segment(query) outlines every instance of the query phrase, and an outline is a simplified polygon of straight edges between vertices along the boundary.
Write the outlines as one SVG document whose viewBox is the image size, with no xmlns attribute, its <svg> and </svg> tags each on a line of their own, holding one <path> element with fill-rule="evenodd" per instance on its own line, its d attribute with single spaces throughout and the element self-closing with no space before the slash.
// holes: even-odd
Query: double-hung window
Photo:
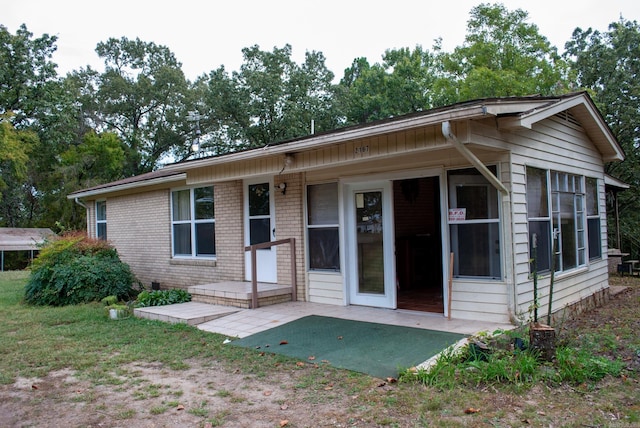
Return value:
<svg viewBox="0 0 640 428">
<path fill-rule="evenodd" d="M 449 193 L 449 220 L 451 248 L 455 255 L 454 264 L 454 277 L 475 277 L 496 279 L 501 277 L 501 264 L 500 223 L 498 199 L 498 191 L 475 169 L 464 169 L 448 171 Z M 495 175 L 496 167 L 489 167 Z"/>
<path fill-rule="evenodd" d="M 529 235 L 530 258 L 536 261 L 538 272 L 550 271 L 552 266 L 557 273 L 587 265 L 587 258 L 596 259 L 601 257 L 601 245 L 600 218 L 598 210 L 598 199 L 597 180 L 578 175 L 555 171 L 549 171 L 527 166 L 527 204 Z"/>
<path fill-rule="evenodd" d="M 172 203 L 172 239 L 173 255 L 177 257 L 215 257 L 215 226 L 214 203 L 214 190 L 212 186 L 200 187 L 173 191 L 171 195 Z"/>
<path fill-rule="evenodd" d="M 339 235 L 339 221 L 338 188 L 337 183 L 325 183 L 307 186 L 307 227 L 309 251 L 309 268 L 314 270 L 340 271 Z"/>
<path fill-rule="evenodd" d="M 586 178 L 586 206 L 587 224 L 588 246 L 589 260 L 594 260 L 602 257 L 602 250 L 601 235 L 598 192 L 597 179 L 593 178 Z"/>
<path fill-rule="evenodd" d="M 97 201 L 95 205 L 96 215 L 96 236 L 98 239 L 105 240 L 107 239 L 107 211 L 106 201 Z"/>
</svg>

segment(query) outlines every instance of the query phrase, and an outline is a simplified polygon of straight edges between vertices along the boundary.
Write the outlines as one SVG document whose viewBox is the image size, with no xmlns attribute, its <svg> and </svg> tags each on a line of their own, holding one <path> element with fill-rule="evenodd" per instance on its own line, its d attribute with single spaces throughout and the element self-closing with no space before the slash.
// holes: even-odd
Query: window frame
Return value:
<svg viewBox="0 0 640 428">
<path fill-rule="evenodd" d="M 339 273 L 342 271 L 341 260 L 340 225 L 340 187 L 338 181 L 328 181 L 324 182 L 307 183 L 305 190 L 306 201 L 305 202 L 305 224 L 307 243 L 307 253 L 309 272 L 318 272 Z M 323 230 L 334 231 L 337 248 L 337 266 L 332 268 L 328 267 L 314 267 L 312 257 L 312 242 L 311 231 L 320 231 Z M 311 205 L 310 188 L 314 186 L 325 186 L 328 185 L 335 185 L 335 214 L 335 223 L 312 222 L 313 213 Z"/>
<path fill-rule="evenodd" d="M 555 273 L 563 273 L 585 268 L 589 266 L 590 262 L 602 259 L 602 247 L 601 224 L 598 190 L 598 179 L 568 172 L 526 165 L 525 192 L 527 199 L 527 224 L 529 240 L 529 257 L 533 261 L 533 248 L 532 223 L 546 223 L 548 236 L 543 237 L 542 241 L 545 245 L 543 252 L 549 258 L 541 264 L 538 259 L 537 273 L 550 273 L 552 264 L 551 257 L 554 257 L 554 267 Z M 531 168 L 545 173 L 548 217 L 530 216 L 529 210 L 531 202 L 529 198 L 530 193 L 527 188 L 530 184 L 529 177 Z M 587 195 L 590 181 L 595 184 L 595 200 L 596 214 L 589 214 Z M 598 224 L 597 228 L 591 230 L 589 220 L 597 220 Z M 592 239 L 597 239 L 600 245 L 592 246 Z M 530 273 L 534 274 L 534 265 L 530 264 Z M 572 227 L 571 231 L 566 229 L 567 223 Z M 566 210 L 567 205 L 572 210 Z M 594 255 L 593 250 L 598 250 Z"/>
<path fill-rule="evenodd" d="M 188 259 L 200 259 L 215 260 L 217 257 L 216 247 L 215 220 L 215 190 L 213 185 L 198 186 L 177 188 L 171 190 L 170 199 L 171 229 L 171 253 L 173 258 Z M 212 204 L 213 213 L 211 218 L 198 218 L 196 204 L 195 193 L 197 189 L 203 189 L 205 188 L 211 188 Z M 213 225 L 213 253 L 198 254 L 198 225 Z M 176 254 L 176 225 L 189 225 L 190 253 L 184 253 Z M 189 209 L 188 218 L 176 220 L 176 215 L 174 201 L 175 195 L 179 192 L 185 191 L 189 191 Z"/>
<path fill-rule="evenodd" d="M 102 240 L 107 240 L 108 235 L 107 226 L 107 203 L 106 198 L 102 200 L 95 200 L 95 214 L 96 238 Z M 104 218 L 100 218 L 101 209 L 100 209 L 99 205 L 104 205 Z M 99 226 L 104 226 L 104 234 L 101 234 L 100 231 L 101 227 Z"/>
<path fill-rule="evenodd" d="M 447 185 L 448 209 L 454 210 L 459 208 L 457 195 L 454 191 L 459 185 L 480 186 L 485 187 L 489 190 L 485 196 L 487 203 L 487 212 L 486 217 L 467 218 L 461 219 L 447 215 L 447 223 L 449 230 L 450 247 L 452 251 L 460 246 L 460 229 L 471 227 L 477 228 L 487 226 L 487 245 L 491 245 L 490 237 L 495 236 L 494 242 L 499 252 L 493 257 L 489 256 L 486 266 L 490 274 L 486 275 L 470 274 L 461 274 L 460 263 L 463 255 L 459 254 L 454 260 L 454 266 L 453 277 L 458 278 L 465 278 L 490 281 L 502 280 L 504 270 L 501 201 L 501 196 L 498 190 L 478 171 L 472 167 L 452 169 L 447 171 Z M 497 165 L 489 165 L 491 172 L 497 175 L 499 170 Z M 470 174 L 459 174 L 467 170 Z M 494 255 L 493 251 L 487 254 Z"/>
</svg>

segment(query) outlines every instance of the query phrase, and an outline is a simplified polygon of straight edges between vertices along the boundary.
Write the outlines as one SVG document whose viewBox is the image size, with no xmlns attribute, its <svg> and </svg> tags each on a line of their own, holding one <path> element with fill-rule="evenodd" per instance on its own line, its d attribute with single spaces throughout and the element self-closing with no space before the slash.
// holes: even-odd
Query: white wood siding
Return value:
<svg viewBox="0 0 640 428">
<path fill-rule="evenodd" d="M 327 273 L 310 271 L 308 274 L 309 282 L 309 302 L 338 305 L 345 305 L 344 286 L 344 279 L 343 275 L 334 273 Z"/>
<path fill-rule="evenodd" d="M 501 133 L 491 125 L 478 123 L 473 125 L 471 140 L 496 146 L 512 147 L 512 181 L 511 185 L 512 213 L 515 296 L 515 316 L 526 321 L 532 316 L 529 310 L 533 302 L 533 281 L 529 274 L 529 251 L 526 194 L 526 166 L 532 166 L 538 168 L 565 172 L 597 178 L 599 183 L 599 200 L 601 219 L 602 250 L 603 258 L 592 262 L 588 262 L 587 266 L 555 275 L 552 310 L 557 310 L 581 300 L 608 286 L 606 255 L 606 204 L 604 190 L 603 162 L 599 153 L 589 139 L 584 130 L 575 124 L 555 116 L 534 125 L 531 130 L 519 129 Z M 539 316 L 547 315 L 550 275 L 538 278 Z"/>
</svg>

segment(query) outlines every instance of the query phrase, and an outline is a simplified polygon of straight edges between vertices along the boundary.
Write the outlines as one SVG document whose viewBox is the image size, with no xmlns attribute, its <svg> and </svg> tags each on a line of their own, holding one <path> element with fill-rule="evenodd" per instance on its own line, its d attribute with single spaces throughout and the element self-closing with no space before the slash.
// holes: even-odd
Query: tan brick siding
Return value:
<svg viewBox="0 0 640 428">
<path fill-rule="evenodd" d="M 224 280 L 242 280 L 244 273 L 242 211 L 242 181 L 227 182 L 214 185 L 216 225 L 216 244 L 217 260 L 193 259 L 173 259 L 171 252 L 171 232 L 170 189 L 160 190 L 132 195 L 114 197 L 107 200 L 107 231 L 109 240 L 116 246 L 122 260 L 130 265 L 137 277 L 146 287 L 150 287 L 151 282 L 159 282 L 162 288 L 185 288 L 192 285 L 209 283 Z"/>
<path fill-rule="evenodd" d="M 276 216 L 276 239 L 295 238 L 296 256 L 297 300 L 306 301 L 305 290 L 305 264 L 304 249 L 305 243 L 304 239 L 303 180 L 301 174 L 282 174 L 274 178 Z M 291 280 L 290 257 L 290 250 L 289 245 L 284 244 L 277 247 L 277 257 L 278 270 L 277 272 L 278 282 L 282 284 L 290 284 Z M 286 191 L 284 195 L 278 186 L 282 182 L 286 183 Z"/>
</svg>

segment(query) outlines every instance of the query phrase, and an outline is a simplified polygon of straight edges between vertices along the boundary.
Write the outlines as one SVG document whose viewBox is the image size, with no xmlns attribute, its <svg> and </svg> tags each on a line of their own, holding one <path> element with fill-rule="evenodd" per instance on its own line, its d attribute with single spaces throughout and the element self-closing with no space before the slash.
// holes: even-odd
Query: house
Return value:
<svg viewBox="0 0 640 428">
<path fill-rule="evenodd" d="M 108 238 L 142 282 L 168 288 L 227 282 L 241 286 L 252 278 L 253 265 L 260 284 L 291 284 L 295 281 L 297 300 L 337 305 L 363 305 L 384 308 L 417 310 L 460 319 L 513 322 L 530 319 L 535 275 L 540 312 L 546 314 L 552 268 L 554 272 L 553 310 L 605 299 L 608 292 L 607 242 L 604 164 L 625 158 L 622 150 L 587 93 L 581 92 L 555 97 L 536 96 L 482 99 L 278 143 L 263 148 L 176 163 L 150 173 L 71 193 L 70 197 L 88 208 L 88 235 Z M 294 237 L 294 255 L 288 245 L 257 249 L 255 262 L 246 246 Z"/>
</svg>

